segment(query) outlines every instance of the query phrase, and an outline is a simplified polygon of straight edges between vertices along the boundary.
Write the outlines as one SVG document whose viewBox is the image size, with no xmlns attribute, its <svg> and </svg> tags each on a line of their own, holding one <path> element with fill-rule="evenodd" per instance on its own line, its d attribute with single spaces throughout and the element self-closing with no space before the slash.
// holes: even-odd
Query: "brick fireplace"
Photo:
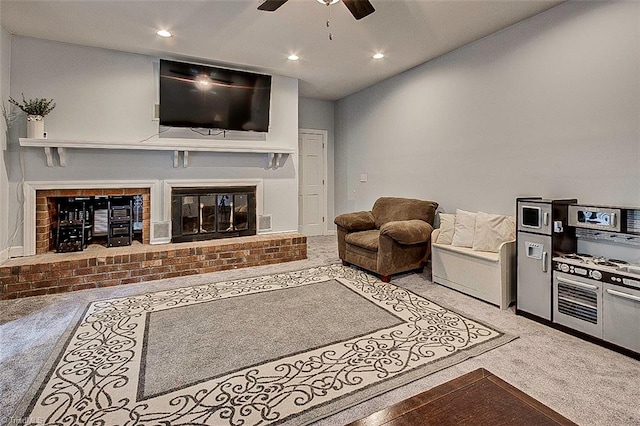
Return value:
<svg viewBox="0 0 640 426">
<path fill-rule="evenodd" d="M 263 183 L 261 179 L 191 180 L 179 180 L 117 181 L 95 181 L 73 182 L 68 181 L 38 182 L 28 181 L 24 183 L 24 256 L 11 259 L 0 265 L 0 300 L 136 283 L 244 267 L 256 266 L 305 259 L 307 254 L 306 237 L 296 232 L 243 236 L 202 241 L 170 243 L 171 197 L 174 188 L 227 188 L 223 192 L 228 192 L 234 187 L 243 186 L 255 188 L 256 218 L 262 214 Z M 143 203 L 142 222 L 142 241 L 129 246 L 108 248 L 94 243 L 82 252 L 58 253 L 53 252 L 52 229 L 56 215 L 54 206 L 56 198 L 74 197 L 129 196 L 142 195 Z"/>
<path fill-rule="evenodd" d="M 163 227 L 171 217 L 171 195 L 175 188 L 223 188 L 225 193 L 240 184 L 255 188 L 257 215 L 262 201 L 262 182 L 258 180 L 170 180 L 137 182 L 67 182 L 25 183 L 25 231 L 31 230 L 31 234 L 25 233 L 26 257 L 12 259 L 0 266 L 0 300 L 136 283 L 243 267 L 255 266 L 306 259 L 306 236 L 296 233 L 243 236 L 203 241 L 170 243 L 170 239 L 163 240 L 158 237 L 158 226 Z M 107 248 L 94 244 L 82 252 L 54 253 L 52 231 L 56 217 L 56 199 L 69 197 L 132 196 L 142 195 L 143 204 L 142 219 L 142 241 L 131 246 Z"/>
<path fill-rule="evenodd" d="M 54 248 L 54 242 L 52 237 L 52 233 L 56 220 L 56 210 L 55 199 L 62 197 L 77 197 L 114 196 L 127 196 L 142 195 L 143 202 L 142 217 L 142 244 L 150 244 L 150 188 L 101 188 L 99 189 L 62 189 L 36 190 L 36 241 L 35 254 L 43 254 L 48 252 Z"/>
<path fill-rule="evenodd" d="M 134 246 L 109 248 L 92 248 L 82 252 L 64 253 L 55 253 L 12 259 L 0 266 L 0 300 L 60 293 L 88 289 L 124 285 L 246 267 L 258 266 L 299 260 L 307 258 L 307 241 L 304 235 L 296 233 L 285 233 L 232 238 L 193 242 L 152 245 L 138 244 Z"/>
</svg>

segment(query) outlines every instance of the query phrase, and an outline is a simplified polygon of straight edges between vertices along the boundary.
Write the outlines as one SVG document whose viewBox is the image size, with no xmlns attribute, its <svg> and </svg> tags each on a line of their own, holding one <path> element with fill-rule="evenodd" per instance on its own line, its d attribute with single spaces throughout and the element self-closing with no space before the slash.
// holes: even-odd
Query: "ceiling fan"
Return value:
<svg viewBox="0 0 640 426">
<path fill-rule="evenodd" d="M 375 11 L 375 9 L 371 3 L 367 0 L 341 0 L 357 21 L 367 16 Z M 258 10 L 273 12 L 283 5 L 288 0 L 265 0 L 258 8 Z M 318 2 L 327 5 L 335 4 L 338 0 L 317 0 Z"/>
</svg>

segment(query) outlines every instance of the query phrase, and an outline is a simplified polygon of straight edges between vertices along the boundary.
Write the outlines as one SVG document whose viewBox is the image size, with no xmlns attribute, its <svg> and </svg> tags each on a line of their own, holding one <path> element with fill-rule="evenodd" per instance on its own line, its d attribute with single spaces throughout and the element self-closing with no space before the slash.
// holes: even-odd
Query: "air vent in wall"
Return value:
<svg viewBox="0 0 640 426">
<path fill-rule="evenodd" d="M 153 225 L 153 238 L 156 239 L 170 239 L 170 222 L 155 222 L 151 225 Z"/>
<path fill-rule="evenodd" d="M 272 215 L 260 215 L 258 219 L 258 229 L 261 230 L 271 230 L 272 226 Z"/>
</svg>

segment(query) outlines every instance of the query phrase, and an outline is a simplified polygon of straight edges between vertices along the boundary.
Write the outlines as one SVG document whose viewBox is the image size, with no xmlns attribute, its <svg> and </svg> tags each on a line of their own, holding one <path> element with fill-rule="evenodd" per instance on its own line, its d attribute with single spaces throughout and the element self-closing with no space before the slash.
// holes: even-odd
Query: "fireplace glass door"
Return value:
<svg viewBox="0 0 640 426">
<path fill-rule="evenodd" d="M 199 202 L 200 210 L 200 232 L 205 233 L 216 232 L 216 196 L 210 195 L 206 195 L 204 196 L 200 196 L 200 204 Z"/>
<path fill-rule="evenodd" d="M 256 235 L 255 218 L 255 191 L 248 192 L 233 188 L 225 188 L 225 191 L 216 193 L 211 190 L 193 189 L 185 189 L 175 190 L 172 196 L 172 241 L 177 242 L 202 240 L 207 239 L 249 235 Z"/>
<path fill-rule="evenodd" d="M 181 224 L 182 234 L 197 234 L 199 231 L 199 197 L 195 196 L 183 196 L 181 199 L 181 212 L 182 210 Z"/>
<path fill-rule="evenodd" d="M 246 230 L 249 228 L 248 221 L 248 212 L 249 208 L 248 197 L 246 194 L 235 194 L 234 199 L 233 212 L 234 218 L 233 222 L 236 230 Z"/>
<path fill-rule="evenodd" d="M 218 204 L 218 228 L 219 232 L 226 232 L 233 231 L 233 201 L 232 195 L 228 194 L 221 194 L 217 196 Z"/>
</svg>

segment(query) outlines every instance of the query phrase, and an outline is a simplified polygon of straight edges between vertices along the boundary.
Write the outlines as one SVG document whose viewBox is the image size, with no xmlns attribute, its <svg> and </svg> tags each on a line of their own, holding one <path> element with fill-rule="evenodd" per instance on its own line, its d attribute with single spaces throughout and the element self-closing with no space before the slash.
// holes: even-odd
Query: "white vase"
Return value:
<svg viewBox="0 0 640 426">
<path fill-rule="evenodd" d="M 37 115 L 27 115 L 27 138 L 40 139 L 44 139 L 44 117 Z"/>
</svg>

